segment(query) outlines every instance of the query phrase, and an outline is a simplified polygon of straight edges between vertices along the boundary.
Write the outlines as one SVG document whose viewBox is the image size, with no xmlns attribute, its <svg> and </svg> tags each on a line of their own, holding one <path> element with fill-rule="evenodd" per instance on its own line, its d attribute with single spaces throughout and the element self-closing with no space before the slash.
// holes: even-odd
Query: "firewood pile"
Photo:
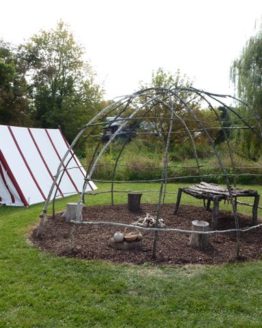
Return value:
<svg viewBox="0 0 262 328">
<path fill-rule="evenodd" d="M 138 226 L 149 227 L 159 227 L 161 228 L 166 227 L 165 222 L 164 224 L 164 219 L 160 218 L 159 219 L 157 224 L 157 217 L 149 214 L 147 212 L 145 217 L 138 217 L 138 220 L 132 223 L 133 224 Z"/>
</svg>

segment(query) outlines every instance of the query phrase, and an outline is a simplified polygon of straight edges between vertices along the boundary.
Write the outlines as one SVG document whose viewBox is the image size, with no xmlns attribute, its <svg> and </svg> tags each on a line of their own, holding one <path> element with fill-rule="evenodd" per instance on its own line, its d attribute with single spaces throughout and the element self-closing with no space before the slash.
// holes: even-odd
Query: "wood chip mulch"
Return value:
<svg viewBox="0 0 262 328">
<path fill-rule="evenodd" d="M 236 261 L 244 261 L 257 260 L 262 258 L 262 227 L 240 234 L 240 257 L 236 260 L 236 233 L 218 234 L 209 236 L 209 247 L 204 251 L 199 250 L 189 246 L 189 234 L 185 234 L 173 232 L 159 232 L 159 238 L 157 244 L 157 258 L 153 260 L 152 255 L 154 232 L 141 230 L 143 236 L 141 249 L 125 250 L 116 250 L 109 246 L 109 239 L 113 236 L 116 231 L 124 231 L 124 228 L 107 225 L 77 225 L 65 222 L 61 212 L 53 218 L 49 218 L 45 225 L 44 233 L 41 239 L 36 238 L 35 229 L 30 237 L 33 243 L 42 249 L 60 256 L 66 256 L 92 260 L 100 259 L 114 262 L 142 264 L 146 262 L 168 264 L 218 264 Z M 119 205 L 89 206 L 84 209 L 84 220 L 97 221 L 108 221 L 126 223 L 130 224 L 137 220 L 137 216 L 145 216 L 147 212 L 152 215 L 156 215 L 156 205 L 148 204 L 142 204 L 140 213 L 133 213 L 128 210 L 126 205 Z M 211 213 L 200 207 L 182 205 L 176 215 L 173 214 L 175 205 L 167 204 L 162 207 L 161 215 L 167 227 L 190 229 L 192 220 L 203 220 L 211 222 Z M 230 229 L 235 227 L 234 219 L 229 212 L 221 212 L 218 221 L 218 230 Z M 240 228 L 251 226 L 251 217 L 239 215 Z"/>
</svg>

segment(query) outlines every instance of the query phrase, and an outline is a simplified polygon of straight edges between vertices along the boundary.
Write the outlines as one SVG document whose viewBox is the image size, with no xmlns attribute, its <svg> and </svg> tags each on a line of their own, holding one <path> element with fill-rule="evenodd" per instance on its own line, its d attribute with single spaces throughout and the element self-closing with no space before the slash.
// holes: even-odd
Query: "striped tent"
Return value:
<svg viewBox="0 0 262 328">
<path fill-rule="evenodd" d="M 3 204 L 17 206 L 27 206 L 45 201 L 46 200 L 61 160 L 65 155 L 68 150 L 69 146 L 59 129 L 45 129 L 18 127 L 0 125 L 0 203 Z M 86 173 L 75 154 L 71 151 L 64 162 L 58 182 L 62 176 L 61 182 L 57 186 L 56 198 L 81 193 L 84 179 Z M 86 191 L 91 191 L 97 188 L 91 181 Z"/>
</svg>

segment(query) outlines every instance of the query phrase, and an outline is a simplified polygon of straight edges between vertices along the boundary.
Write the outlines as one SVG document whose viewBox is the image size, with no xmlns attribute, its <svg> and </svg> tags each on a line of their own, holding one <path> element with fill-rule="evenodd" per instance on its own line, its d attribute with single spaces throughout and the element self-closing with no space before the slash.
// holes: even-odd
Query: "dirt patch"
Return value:
<svg viewBox="0 0 262 328">
<path fill-rule="evenodd" d="M 98 259 L 107 260 L 115 262 L 124 262 L 140 264 L 147 262 L 154 262 L 166 264 L 212 264 L 225 263 L 235 261 L 236 257 L 236 233 L 231 233 L 210 235 L 209 240 L 209 246 L 207 250 L 201 251 L 188 245 L 189 239 L 189 234 L 184 234 L 172 232 L 160 232 L 157 247 L 157 259 L 152 261 L 152 251 L 154 232 L 146 231 L 141 231 L 143 235 L 142 248 L 138 250 L 116 250 L 109 246 L 109 240 L 116 231 L 124 231 L 124 228 L 106 225 L 77 225 L 65 222 L 61 214 L 57 214 L 55 218 L 49 218 L 46 223 L 44 229 L 44 233 L 41 239 L 36 239 L 33 231 L 31 238 L 34 244 L 45 250 L 60 256 L 67 256 L 88 259 Z M 133 213 L 128 210 L 126 205 L 104 206 L 89 206 L 84 209 L 84 221 L 108 221 L 126 223 L 130 224 L 136 220 L 138 216 L 145 216 L 147 212 L 152 215 L 156 214 L 156 205 L 144 204 L 140 213 Z M 186 206 L 181 206 L 177 215 L 173 215 L 174 209 L 174 205 L 164 205 L 161 212 L 161 216 L 164 220 L 167 227 L 187 229 L 191 229 L 191 222 L 196 219 L 211 222 L 211 213 L 200 207 Z M 261 259 L 262 255 L 262 227 L 240 234 L 240 260 L 246 260 Z M 228 212 L 221 212 L 218 221 L 218 230 L 222 230 L 234 228 L 234 219 Z M 239 215 L 240 227 L 247 227 L 251 225 L 251 218 L 243 215 Z"/>
</svg>

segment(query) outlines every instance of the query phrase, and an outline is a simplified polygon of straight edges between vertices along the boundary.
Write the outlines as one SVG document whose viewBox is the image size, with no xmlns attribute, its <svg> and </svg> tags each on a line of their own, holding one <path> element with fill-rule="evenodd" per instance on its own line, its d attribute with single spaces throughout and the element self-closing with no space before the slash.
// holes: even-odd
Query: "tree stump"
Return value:
<svg viewBox="0 0 262 328">
<path fill-rule="evenodd" d="M 140 204 L 142 193 L 132 192 L 133 193 L 128 193 L 128 209 L 133 212 L 137 212 L 140 211 Z"/>
<path fill-rule="evenodd" d="M 193 247 L 195 247 L 201 250 L 203 250 L 207 248 L 208 244 L 208 234 L 192 233 L 190 237 L 190 240 L 189 245 Z M 192 230 L 195 231 L 208 231 L 209 229 L 209 223 L 205 221 L 195 220 L 193 221 L 192 222 Z"/>
<path fill-rule="evenodd" d="M 81 221 L 82 219 L 82 211 L 83 205 L 79 203 L 67 203 L 67 207 L 65 212 L 64 215 L 66 221 L 68 222 L 72 220 L 77 220 Z"/>
</svg>

